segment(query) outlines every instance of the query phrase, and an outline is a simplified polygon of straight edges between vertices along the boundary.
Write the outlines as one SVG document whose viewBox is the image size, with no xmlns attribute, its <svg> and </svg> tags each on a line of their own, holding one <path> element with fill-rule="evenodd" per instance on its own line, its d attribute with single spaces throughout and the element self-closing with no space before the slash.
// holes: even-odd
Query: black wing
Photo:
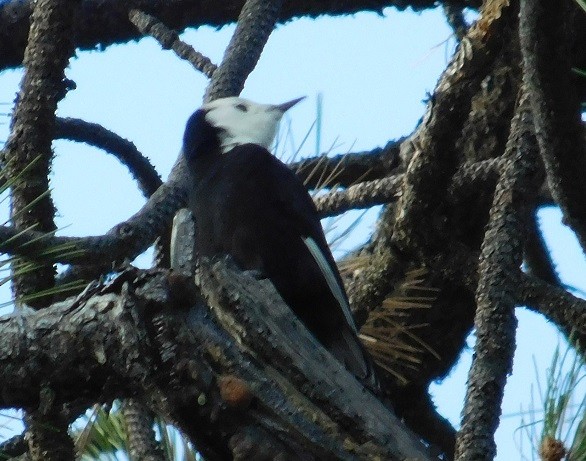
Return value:
<svg viewBox="0 0 586 461">
<path fill-rule="evenodd" d="M 220 155 L 207 172 L 198 174 L 199 179 L 192 201 L 192 210 L 196 219 L 198 248 L 203 255 L 230 254 L 243 270 L 260 270 L 270 279 L 285 301 L 322 344 L 327 348 L 359 378 L 373 376 L 370 364 L 362 349 L 339 272 L 325 238 L 316 208 L 304 186 L 290 169 L 259 145 L 247 144 L 236 147 L 228 153 Z"/>
</svg>

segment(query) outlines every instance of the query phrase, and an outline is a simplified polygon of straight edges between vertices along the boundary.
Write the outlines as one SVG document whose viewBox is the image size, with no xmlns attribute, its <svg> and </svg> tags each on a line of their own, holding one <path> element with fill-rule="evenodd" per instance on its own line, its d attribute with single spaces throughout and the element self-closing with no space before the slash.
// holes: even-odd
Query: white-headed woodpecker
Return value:
<svg viewBox="0 0 586 461">
<path fill-rule="evenodd" d="M 258 272 L 270 279 L 285 302 L 312 333 L 346 368 L 371 389 L 376 389 L 376 378 L 371 364 L 360 343 L 341 277 L 326 241 L 317 210 L 304 185 L 288 167 L 272 155 L 269 150 L 284 112 L 304 98 L 296 99 L 280 105 L 261 105 L 240 98 L 230 97 L 216 100 L 201 107 L 188 120 L 183 141 L 183 151 L 190 175 L 190 208 L 196 220 L 196 248 L 200 256 L 230 255 L 241 269 Z"/>
</svg>

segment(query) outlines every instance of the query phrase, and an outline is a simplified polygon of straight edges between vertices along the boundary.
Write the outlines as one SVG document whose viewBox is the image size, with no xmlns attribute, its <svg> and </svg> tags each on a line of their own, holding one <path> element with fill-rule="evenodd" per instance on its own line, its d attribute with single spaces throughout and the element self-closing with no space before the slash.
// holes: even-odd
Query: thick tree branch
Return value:
<svg viewBox="0 0 586 461">
<path fill-rule="evenodd" d="M 260 432 L 267 446 L 279 447 L 290 455 L 311 454 L 319 459 L 369 459 L 377 455 L 384 459 L 431 459 L 417 439 L 379 402 L 369 393 L 326 351 L 322 348 L 293 315 L 269 282 L 256 280 L 219 262 L 202 271 L 198 280 L 212 311 L 212 317 L 220 321 L 222 328 L 211 320 L 209 311 L 200 303 L 193 307 L 197 295 L 189 281 L 163 271 L 154 272 L 126 271 L 110 285 L 91 289 L 74 301 L 68 301 L 28 316 L 20 314 L 0 319 L 3 341 L 0 345 L 0 405 L 33 408 L 50 401 L 55 405 L 73 402 L 77 405 L 133 395 L 145 399 L 155 408 L 171 417 L 204 453 L 244 453 L 247 439 Z"/>
<path fill-rule="evenodd" d="M 441 237 L 447 234 L 437 227 L 434 218 L 443 207 L 442 200 L 450 180 L 456 170 L 457 163 L 454 134 L 459 132 L 469 113 L 471 100 L 501 47 L 515 17 L 513 7 L 508 0 L 486 1 L 482 9 L 480 18 L 463 39 L 452 61 L 440 79 L 422 124 L 405 147 L 409 146 L 413 151 L 405 177 L 402 196 L 398 207 L 400 214 L 393 229 L 393 241 L 402 251 L 419 255 L 428 254 L 445 245 Z"/>
<path fill-rule="evenodd" d="M 53 233 L 56 228 L 54 221 L 55 210 L 49 190 L 49 172 L 52 159 L 51 145 L 53 136 L 57 103 L 65 95 L 68 88 L 64 70 L 73 52 L 72 33 L 74 2 L 67 0 L 39 0 L 33 7 L 30 30 L 24 56 L 25 71 L 13 116 L 10 135 L 6 150 L 6 176 L 14 181 L 11 185 L 11 201 L 10 218 L 14 226 L 24 229 L 34 225 L 40 232 Z M 62 461 L 75 459 L 73 443 L 67 432 L 68 424 L 61 416 L 57 407 L 49 401 L 37 409 L 26 414 L 24 418 L 30 455 L 33 461 Z M 16 260 L 11 263 L 13 293 L 17 307 L 22 307 L 24 303 L 39 309 L 51 303 L 51 291 L 55 285 L 55 267 L 51 264 L 40 265 L 37 261 Z M 34 270 L 22 271 L 27 265 L 33 266 Z"/>
<path fill-rule="evenodd" d="M 542 158 L 545 166 L 548 184 L 554 198 L 563 212 L 564 218 L 576 233 L 584 252 L 586 252 L 586 183 L 583 176 L 586 171 L 586 143 L 584 139 L 584 128 L 581 119 L 580 100 L 576 95 L 571 68 L 571 33 L 572 15 L 577 7 L 573 1 L 556 2 L 523 0 L 521 6 L 519 32 L 522 50 L 524 69 L 523 77 L 528 89 L 534 114 L 534 121 Z"/>
<path fill-rule="evenodd" d="M 447 69 L 441 77 L 423 122 L 411 138 L 401 144 L 402 154 L 411 159 L 404 181 L 397 216 L 393 210 L 387 210 L 381 217 L 371 264 L 352 281 L 348 290 L 351 303 L 368 312 L 380 305 L 383 299 L 402 277 L 407 267 L 405 255 L 414 251 L 434 249 L 442 251 L 451 246 L 442 241 L 441 235 L 448 235 L 437 228 L 438 216 L 443 208 L 442 198 L 455 171 L 455 135 L 469 113 L 470 99 L 487 73 L 493 60 L 503 45 L 504 37 L 515 16 L 508 1 L 488 1 L 483 9 L 481 18 L 468 32 Z"/>
<path fill-rule="evenodd" d="M 456 460 L 492 459 L 496 453 L 494 434 L 499 422 L 505 382 L 512 369 L 512 363 L 515 347 L 516 319 L 514 313 L 516 289 L 519 284 L 519 269 L 522 262 L 525 229 L 532 210 L 532 204 L 541 181 L 537 153 L 538 148 L 533 131 L 533 125 L 527 97 L 523 95 L 512 123 L 511 133 L 505 157 L 509 160 L 497 185 L 484 241 L 482 245 L 479 269 L 479 281 L 476 294 L 477 308 L 475 319 L 476 337 L 475 353 L 469 376 L 461 430 L 458 435 L 456 446 Z"/>
<path fill-rule="evenodd" d="M 53 232 L 56 228 L 54 221 L 55 210 L 49 191 L 49 171 L 52 158 L 51 144 L 53 135 L 57 103 L 67 91 L 64 70 L 73 51 L 71 39 L 71 20 L 74 2 L 49 1 L 39 2 L 33 11 L 30 35 L 25 55 L 25 71 L 11 125 L 11 132 L 5 151 L 5 176 L 15 180 L 11 188 L 11 222 L 22 230 L 34 225 L 41 232 Z M 22 269 L 28 262 L 20 260 L 13 263 L 13 290 L 17 301 L 21 298 L 25 299 L 36 293 L 50 291 L 54 284 L 55 269 L 50 264 L 23 275 Z M 31 302 L 32 306 L 40 306 L 44 303 L 50 303 L 50 295 Z"/>
<path fill-rule="evenodd" d="M 135 27 L 128 21 L 128 4 L 114 0 L 84 0 L 76 16 L 76 47 L 82 49 L 103 48 L 115 43 L 123 43 L 141 38 Z M 244 0 L 222 0 L 211 3 L 206 0 L 179 0 L 171 2 L 159 2 L 151 0 L 139 0 L 132 3 L 132 7 L 143 11 L 156 17 L 169 27 L 182 32 L 186 27 L 196 27 L 204 25 L 219 27 L 235 22 L 244 4 Z M 384 7 L 393 6 L 400 9 L 411 7 L 417 10 L 436 8 L 436 2 L 429 0 L 357 0 L 342 3 L 336 0 L 287 1 L 279 18 L 279 22 L 286 22 L 296 17 L 315 17 L 323 15 L 348 15 L 363 11 L 381 12 Z M 26 41 L 30 11 L 30 0 L 9 0 L 0 6 L 0 42 L 4 45 L 0 50 L 0 70 L 20 65 Z M 471 1 L 460 0 L 460 7 L 478 7 L 481 3 L 477 0 Z M 450 3 L 458 5 L 457 1 Z"/>
</svg>

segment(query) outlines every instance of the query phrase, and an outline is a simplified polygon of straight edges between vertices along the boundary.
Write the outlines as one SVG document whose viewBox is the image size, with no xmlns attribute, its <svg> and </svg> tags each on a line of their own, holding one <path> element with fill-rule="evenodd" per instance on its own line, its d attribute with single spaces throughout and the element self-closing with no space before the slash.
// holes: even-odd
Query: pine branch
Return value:
<svg viewBox="0 0 586 461">
<path fill-rule="evenodd" d="M 212 310 L 201 304 L 197 289 L 188 277 L 183 279 L 164 271 L 126 271 L 109 285 L 92 289 L 82 296 L 29 315 L 4 318 L 0 325 L 3 341 L 0 345 L 0 407 L 39 405 L 39 396 L 47 395 L 56 406 L 73 401 L 78 405 L 131 396 L 153 403 L 153 408 L 175 421 L 203 454 L 234 456 L 247 450 L 280 450 L 281 456 L 300 456 L 310 454 L 318 459 L 395 459 L 431 459 L 417 437 L 410 433 L 392 413 L 362 387 L 313 337 L 299 322 L 267 281 L 259 281 L 220 262 L 203 268 L 197 282 Z M 257 435 L 258 446 L 247 446 L 251 432 Z M 60 391 L 50 395 L 40 392 L 44 387 Z"/>
<path fill-rule="evenodd" d="M 497 185 L 481 252 L 479 267 L 479 279 L 476 295 L 477 309 L 475 319 L 476 337 L 475 354 L 469 376 L 461 429 L 458 434 L 456 444 L 456 460 L 492 459 L 496 453 L 494 435 L 500 419 L 502 399 L 507 376 L 511 373 L 515 344 L 516 319 L 514 312 L 527 223 L 532 210 L 531 204 L 537 195 L 542 178 L 537 155 L 537 146 L 526 93 L 521 96 L 516 115 L 513 120 L 505 157 L 508 161 Z"/>
<path fill-rule="evenodd" d="M 225 51 L 221 64 L 214 74 L 204 98 L 206 102 L 212 101 L 219 98 L 239 95 L 242 90 L 245 81 L 256 65 L 263 49 L 278 20 L 283 0 L 246 0 L 239 15 L 235 31 Z"/>
<path fill-rule="evenodd" d="M 140 39 L 142 35 L 128 19 L 128 3 L 113 0 L 82 0 L 82 6 L 76 14 L 75 45 L 78 49 L 89 50 Z M 139 0 L 132 3 L 132 7 L 156 17 L 170 28 L 182 32 L 188 27 L 198 27 L 204 25 L 219 27 L 235 22 L 244 4 L 244 0 L 222 0 L 211 3 L 206 0 L 177 0 L 170 2 L 156 2 L 152 0 Z M 279 18 L 279 22 L 283 23 L 298 17 L 307 17 L 314 18 L 324 15 L 336 16 L 354 14 L 361 11 L 369 11 L 379 13 L 386 7 L 393 6 L 402 10 L 410 7 L 416 10 L 435 8 L 436 2 L 429 0 L 357 0 L 342 3 L 336 0 L 320 0 L 308 2 L 287 2 Z M 7 0 L 0 7 L 0 43 L 7 45 L 0 49 L 0 70 L 21 65 L 27 35 L 31 5 L 31 0 Z M 462 1 L 450 3 L 465 7 L 479 7 L 480 1 Z"/>
<path fill-rule="evenodd" d="M 179 39 L 178 33 L 168 28 L 154 17 L 139 10 L 134 9 L 129 12 L 129 19 L 137 28 L 141 32 L 146 35 L 150 35 L 157 40 L 163 49 L 172 49 L 179 58 L 186 60 L 191 63 L 193 67 L 201 72 L 210 79 L 217 68 L 210 59 L 198 52 L 191 46 Z"/>
<path fill-rule="evenodd" d="M 522 0 L 521 5 L 519 31 L 524 67 L 523 79 L 529 91 L 541 156 L 545 166 L 548 184 L 554 198 L 561 208 L 565 220 L 576 233 L 584 252 L 586 252 L 586 183 L 583 178 L 586 167 L 586 144 L 584 140 L 584 129 L 581 117 L 580 100 L 577 96 L 571 72 L 571 29 L 572 17 L 578 7 L 570 0 L 555 4 L 547 1 L 532 1 Z"/>
<path fill-rule="evenodd" d="M 127 168 L 138 183 L 141 190 L 145 197 L 150 197 L 162 184 L 159 174 L 147 158 L 141 154 L 133 143 L 108 130 L 100 125 L 79 119 L 57 117 L 55 127 L 55 139 L 66 139 L 72 141 L 85 143 L 103 150 L 117 158 Z"/>
</svg>

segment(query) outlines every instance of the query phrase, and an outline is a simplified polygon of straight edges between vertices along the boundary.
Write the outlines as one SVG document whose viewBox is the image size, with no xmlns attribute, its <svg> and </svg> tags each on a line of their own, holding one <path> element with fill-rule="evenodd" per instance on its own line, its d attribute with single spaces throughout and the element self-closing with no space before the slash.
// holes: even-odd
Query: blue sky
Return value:
<svg viewBox="0 0 586 461">
<path fill-rule="evenodd" d="M 410 133 L 425 110 L 424 99 L 433 89 L 453 50 L 454 41 L 440 10 L 416 14 L 387 9 L 384 17 L 369 13 L 342 18 L 300 19 L 279 27 L 270 39 L 257 67 L 248 80 L 242 96 L 261 102 L 282 102 L 305 94 L 309 98 L 294 108 L 289 115 L 293 145 L 299 145 L 315 119 L 317 94 L 323 95 L 322 149 L 337 154 L 382 146 L 390 140 Z M 136 43 L 111 47 L 105 52 L 82 52 L 72 62 L 66 75 L 78 85 L 59 106 L 59 115 L 75 117 L 98 123 L 132 141 L 147 156 L 165 179 L 176 159 L 186 119 L 201 103 L 207 79 L 149 38 Z M 56 142 L 52 179 L 53 195 L 59 212 L 57 222 L 63 235 L 92 235 L 101 234 L 136 211 L 145 202 L 124 168 L 104 153 L 80 144 Z M 535 389 L 536 369 L 543 375 L 559 339 L 556 330 L 537 315 L 518 308 L 519 332 L 514 371 L 508 382 L 503 410 L 505 416 L 497 433 L 498 460 L 520 459 L 515 442 L 524 431 L 515 431 L 521 424 L 519 416 L 510 416 L 530 407 L 532 385 Z M 568 229 L 561 225 L 558 210 L 548 209 L 539 214 L 565 283 L 586 291 L 584 257 Z M 471 352 L 464 353 L 459 365 L 443 383 L 432 386 L 438 408 L 457 426 L 459 422 Z M 218 64 L 234 27 L 217 30 L 206 27 L 186 32 L 182 38 Z M 12 101 L 19 85 L 20 71 L 0 73 L 0 102 Z M 371 212 L 340 250 L 352 248 L 368 238 L 376 212 Z M 301 153 L 315 154 L 315 138 L 311 136 Z M 8 118 L 1 117 L 0 140 L 6 139 Z M 3 288 L 0 301 L 9 299 L 9 291 Z M 523 444 L 527 459 L 531 459 L 526 440 Z M 139 258 L 140 264 L 148 264 L 148 257 Z M 0 431 L 0 439 L 11 435 Z"/>
</svg>

